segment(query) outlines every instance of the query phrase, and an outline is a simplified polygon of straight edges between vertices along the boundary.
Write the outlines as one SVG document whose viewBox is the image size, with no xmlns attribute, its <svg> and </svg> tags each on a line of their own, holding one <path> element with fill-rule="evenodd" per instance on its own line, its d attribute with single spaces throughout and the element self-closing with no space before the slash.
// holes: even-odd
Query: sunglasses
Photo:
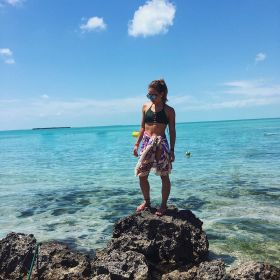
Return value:
<svg viewBox="0 0 280 280">
<path fill-rule="evenodd" d="M 156 99 L 159 95 L 158 93 L 150 93 L 152 94 L 149 93 L 145 96 L 152 101 Z"/>
</svg>

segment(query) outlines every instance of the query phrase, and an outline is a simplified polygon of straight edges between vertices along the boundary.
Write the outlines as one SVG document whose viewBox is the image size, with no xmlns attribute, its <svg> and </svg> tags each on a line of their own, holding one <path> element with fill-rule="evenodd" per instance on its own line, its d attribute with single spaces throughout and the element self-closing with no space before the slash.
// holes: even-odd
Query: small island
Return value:
<svg viewBox="0 0 280 280">
<path fill-rule="evenodd" d="M 43 127 L 41 128 L 32 128 L 32 130 L 36 130 L 47 129 L 55 129 L 68 128 L 72 128 L 70 127 Z"/>
</svg>

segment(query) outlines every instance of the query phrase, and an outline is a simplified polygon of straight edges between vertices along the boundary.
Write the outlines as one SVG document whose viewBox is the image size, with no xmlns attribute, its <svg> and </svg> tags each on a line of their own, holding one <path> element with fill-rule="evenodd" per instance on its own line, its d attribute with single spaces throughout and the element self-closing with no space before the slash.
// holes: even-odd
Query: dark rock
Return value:
<svg viewBox="0 0 280 280">
<path fill-rule="evenodd" d="M 221 280 L 226 279 L 226 275 L 225 266 L 224 262 L 221 260 L 215 260 L 211 261 L 208 261 L 202 262 L 198 265 L 194 266 L 190 265 L 180 267 L 180 268 L 169 273 L 163 275 L 161 279 L 164 280 Z"/>
<path fill-rule="evenodd" d="M 226 275 L 224 261 L 217 259 L 211 261 L 207 260 L 209 246 L 206 234 L 202 229 L 202 223 L 191 211 L 183 210 L 179 211 L 175 208 L 168 209 L 166 215 L 159 217 L 153 214 L 157 209 L 153 209 L 129 215 L 115 223 L 112 239 L 108 243 L 106 248 L 97 251 L 94 259 L 87 255 L 69 248 L 65 243 L 57 242 L 45 242 L 39 246 L 38 261 L 35 262 L 31 279 L 35 280 L 108 280 L 123 279 L 152 280 L 178 280 L 182 279 L 191 280 L 280 280 L 280 269 L 270 264 L 259 262 L 250 262 L 237 266 Z M 18 280 L 27 279 L 27 274 L 30 268 L 36 245 L 36 238 L 31 234 L 16 233 L 12 232 L 0 241 L 0 280 Z"/>
<path fill-rule="evenodd" d="M 221 260 L 212 260 L 214 261 L 204 262 L 200 263 L 198 267 L 197 272 L 196 278 L 199 279 L 204 280 L 220 280 L 225 279 L 226 271 L 224 262 Z"/>
<path fill-rule="evenodd" d="M 70 251 L 67 245 L 57 242 L 46 242 L 41 245 L 39 249 L 39 267 L 38 271 L 35 264 L 32 275 L 32 279 L 37 279 L 38 275 L 42 279 L 56 280 L 61 279 L 69 279 L 73 280 L 80 279 L 89 279 L 91 276 L 91 261 L 90 257 L 81 253 L 77 252 Z"/>
<path fill-rule="evenodd" d="M 236 268 L 235 268 L 230 271 L 228 280 L 280 280 L 280 269 L 274 266 L 267 263 L 250 261 L 250 262 L 245 263 L 240 265 Z"/>
<path fill-rule="evenodd" d="M 28 235 L 21 233 L 10 232 L 4 239 L 0 240 L 0 279 L 14 279 L 12 280 L 22 279 L 28 272 L 32 261 L 33 255 L 33 251 L 35 248 L 36 240 L 32 233 Z"/>
<path fill-rule="evenodd" d="M 108 243 L 107 248 L 108 252 L 115 250 L 120 250 L 124 251 L 129 250 L 136 251 L 143 254 L 148 261 L 155 262 L 187 263 L 204 261 L 208 254 L 208 242 L 206 234 L 202 229 L 202 222 L 190 211 L 185 210 L 179 211 L 175 208 L 168 210 L 165 216 L 159 217 L 154 215 L 155 209 L 144 211 L 140 213 L 136 213 L 122 219 L 115 223 L 112 240 Z"/>
<path fill-rule="evenodd" d="M 96 276 L 92 279 L 132 279 L 143 280 L 150 279 L 149 274 L 149 269 L 144 255 L 141 254 L 134 251 L 125 251 L 113 250 L 109 253 L 105 250 L 97 251 L 96 256 L 92 264 L 93 275 Z"/>
</svg>

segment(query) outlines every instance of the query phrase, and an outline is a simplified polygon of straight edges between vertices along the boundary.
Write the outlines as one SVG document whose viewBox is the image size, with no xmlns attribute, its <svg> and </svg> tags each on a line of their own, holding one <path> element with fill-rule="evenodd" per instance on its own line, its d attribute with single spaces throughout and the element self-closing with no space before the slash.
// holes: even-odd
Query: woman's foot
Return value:
<svg viewBox="0 0 280 280">
<path fill-rule="evenodd" d="M 157 210 L 155 213 L 157 216 L 162 216 L 166 213 L 167 209 L 167 206 L 165 206 L 161 205 Z"/>
<path fill-rule="evenodd" d="M 148 200 L 144 200 L 144 202 L 137 207 L 136 212 L 140 212 L 144 210 L 146 209 L 144 208 L 149 208 L 150 206 L 150 201 Z"/>
</svg>

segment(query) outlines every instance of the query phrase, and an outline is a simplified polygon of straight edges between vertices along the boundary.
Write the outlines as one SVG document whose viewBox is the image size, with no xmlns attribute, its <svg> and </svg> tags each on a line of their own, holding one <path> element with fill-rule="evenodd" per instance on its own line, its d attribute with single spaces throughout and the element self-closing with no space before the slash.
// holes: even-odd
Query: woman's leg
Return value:
<svg viewBox="0 0 280 280">
<path fill-rule="evenodd" d="M 167 208 L 167 201 L 170 193 L 171 185 L 168 173 L 167 175 L 161 176 L 162 184 L 162 202 L 160 207 L 156 212 L 155 214 L 160 216 L 163 215 Z M 163 152 L 161 147 L 161 149 L 157 149 L 156 151 L 155 158 L 156 156 L 156 161 L 159 162 L 161 157 L 161 153 Z"/>
<path fill-rule="evenodd" d="M 142 193 L 144 198 L 144 202 L 138 206 L 136 211 L 138 212 L 144 210 L 146 206 L 147 207 L 150 206 L 150 187 L 148 179 L 148 175 L 144 176 L 139 176 L 139 180 Z"/>
<path fill-rule="evenodd" d="M 167 204 L 168 198 L 170 193 L 171 185 L 170 179 L 168 174 L 165 176 L 161 176 L 162 184 L 162 200 L 161 207 L 163 208 L 167 208 Z"/>
<path fill-rule="evenodd" d="M 162 182 L 162 202 L 160 208 L 158 208 L 155 214 L 159 216 L 165 215 L 164 214 L 167 209 L 167 201 L 170 193 L 171 185 L 168 173 L 166 176 L 161 176 Z"/>
</svg>

